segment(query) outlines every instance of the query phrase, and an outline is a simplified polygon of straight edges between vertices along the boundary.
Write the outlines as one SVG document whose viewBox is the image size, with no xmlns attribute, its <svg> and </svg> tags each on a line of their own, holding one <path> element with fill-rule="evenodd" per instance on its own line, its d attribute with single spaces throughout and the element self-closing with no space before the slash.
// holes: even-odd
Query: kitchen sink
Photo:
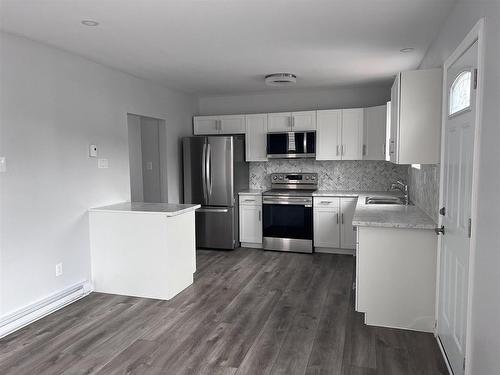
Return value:
<svg viewBox="0 0 500 375">
<path fill-rule="evenodd" d="M 404 205 L 404 202 L 402 198 L 396 197 L 386 197 L 368 196 L 370 197 L 366 197 L 366 199 L 365 203 L 368 204 L 389 204 L 400 205 Z"/>
</svg>

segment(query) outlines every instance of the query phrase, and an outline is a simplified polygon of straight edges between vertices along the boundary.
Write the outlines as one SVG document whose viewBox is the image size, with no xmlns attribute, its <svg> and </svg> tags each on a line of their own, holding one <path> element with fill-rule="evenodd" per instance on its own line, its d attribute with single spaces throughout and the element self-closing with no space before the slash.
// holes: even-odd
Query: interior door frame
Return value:
<svg viewBox="0 0 500 375">
<path fill-rule="evenodd" d="M 443 207 L 444 183 L 445 135 L 446 122 L 448 118 L 448 81 L 447 76 L 448 70 L 453 63 L 459 58 L 477 41 L 478 45 L 478 71 L 476 97 L 475 129 L 474 140 L 472 185 L 471 210 L 472 227 L 469 252 L 468 287 L 466 322 L 465 375 L 471 375 L 471 361 L 466 359 L 471 359 L 471 328 L 473 296 L 475 253 L 476 255 L 477 211 L 479 180 L 480 142 L 483 105 L 484 69 L 485 52 L 484 45 L 484 27 L 485 19 L 481 18 L 453 52 L 446 60 L 443 66 L 443 88 L 442 111 L 441 146 L 440 171 L 439 207 Z M 438 337 L 439 298 L 440 282 L 441 236 L 438 242 L 435 317 L 436 323 L 434 333 L 450 374 L 453 374 L 444 350 Z M 442 226 L 442 216 L 439 216 L 439 226 Z"/>
</svg>

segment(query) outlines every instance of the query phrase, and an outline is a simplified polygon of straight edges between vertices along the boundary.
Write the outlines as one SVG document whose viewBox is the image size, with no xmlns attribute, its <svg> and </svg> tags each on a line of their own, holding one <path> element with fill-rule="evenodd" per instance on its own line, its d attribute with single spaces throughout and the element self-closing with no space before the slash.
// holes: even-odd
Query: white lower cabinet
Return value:
<svg viewBox="0 0 500 375">
<path fill-rule="evenodd" d="M 357 202 L 357 198 L 324 197 L 314 197 L 313 204 L 313 208 L 314 244 L 316 252 L 341 253 L 353 254 L 356 247 L 356 233 L 353 229 L 352 222 L 355 208 Z"/>
<path fill-rule="evenodd" d="M 328 198 L 324 199 L 320 198 L 314 198 L 313 218 L 314 234 L 313 234 L 315 247 L 331 248 L 340 248 L 340 198 Z"/>
<path fill-rule="evenodd" d="M 346 249 L 350 249 L 354 250 L 356 247 L 356 233 L 352 224 L 354 213 L 356 206 L 357 202 L 357 198 L 341 198 L 341 248 Z"/>
<path fill-rule="evenodd" d="M 260 195 L 240 195 L 239 200 L 239 236 L 242 247 L 262 247 L 262 200 Z"/>
</svg>

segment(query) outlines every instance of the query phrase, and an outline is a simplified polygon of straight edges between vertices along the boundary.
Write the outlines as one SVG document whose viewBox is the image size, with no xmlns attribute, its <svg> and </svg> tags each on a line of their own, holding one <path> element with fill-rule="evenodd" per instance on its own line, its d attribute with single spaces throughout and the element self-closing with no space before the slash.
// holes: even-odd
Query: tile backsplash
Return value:
<svg viewBox="0 0 500 375">
<path fill-rule="evenodd" d="M 434 165 L 421 165 L 421 169 L 415 169 L 409 166 L 409 178 L 408 182 L 409 186 L 411 200 L 426 213 L 437 223 L 438 219 L 439 191 L 439 180 L 440 164 Z"/>
<path fill-rule="evenodd" d="M 250 189 L 269 189 L 271 185 L 269 176 L 271 173 L 302 172 L 318 173 L 319 185 L 319 189 L 324 190 L 352 190 L 375 191 L 384 191 L 388 189 L 391 183 L 399 179 L 408 180 L 408 165 L 396 165 L 389 162 L 381 161 L 319 161 L 307 159 L 295 159 L 289 160 L 281 159 L 277 159 L 266 162 L 254 162 L 250 163 Z"/>
</svg>

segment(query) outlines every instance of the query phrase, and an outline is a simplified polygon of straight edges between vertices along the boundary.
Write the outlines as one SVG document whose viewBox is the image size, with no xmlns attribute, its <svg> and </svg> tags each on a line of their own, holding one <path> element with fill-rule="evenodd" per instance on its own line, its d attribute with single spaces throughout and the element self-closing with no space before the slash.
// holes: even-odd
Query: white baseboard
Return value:
<svg viewBox="0 0 500 375">
<path fill-rule="evenodd" d="M 85 281 L 74 285 L 56 293 L 0 318 L 0 338 L 1 338 L 46 316 L 90 294 L 92 290 L 92 285 L 87 281 Z"/>
<path fill-rule="evenodd" d="M 354 256 L 355 254 L 355 250 L 353 249 L 343 249 L 337 248 L 319 247 L 315 247 L 314 250 L 315 252 L 320 253 L 337 254 L 350 255 Z"/>
</svg>

